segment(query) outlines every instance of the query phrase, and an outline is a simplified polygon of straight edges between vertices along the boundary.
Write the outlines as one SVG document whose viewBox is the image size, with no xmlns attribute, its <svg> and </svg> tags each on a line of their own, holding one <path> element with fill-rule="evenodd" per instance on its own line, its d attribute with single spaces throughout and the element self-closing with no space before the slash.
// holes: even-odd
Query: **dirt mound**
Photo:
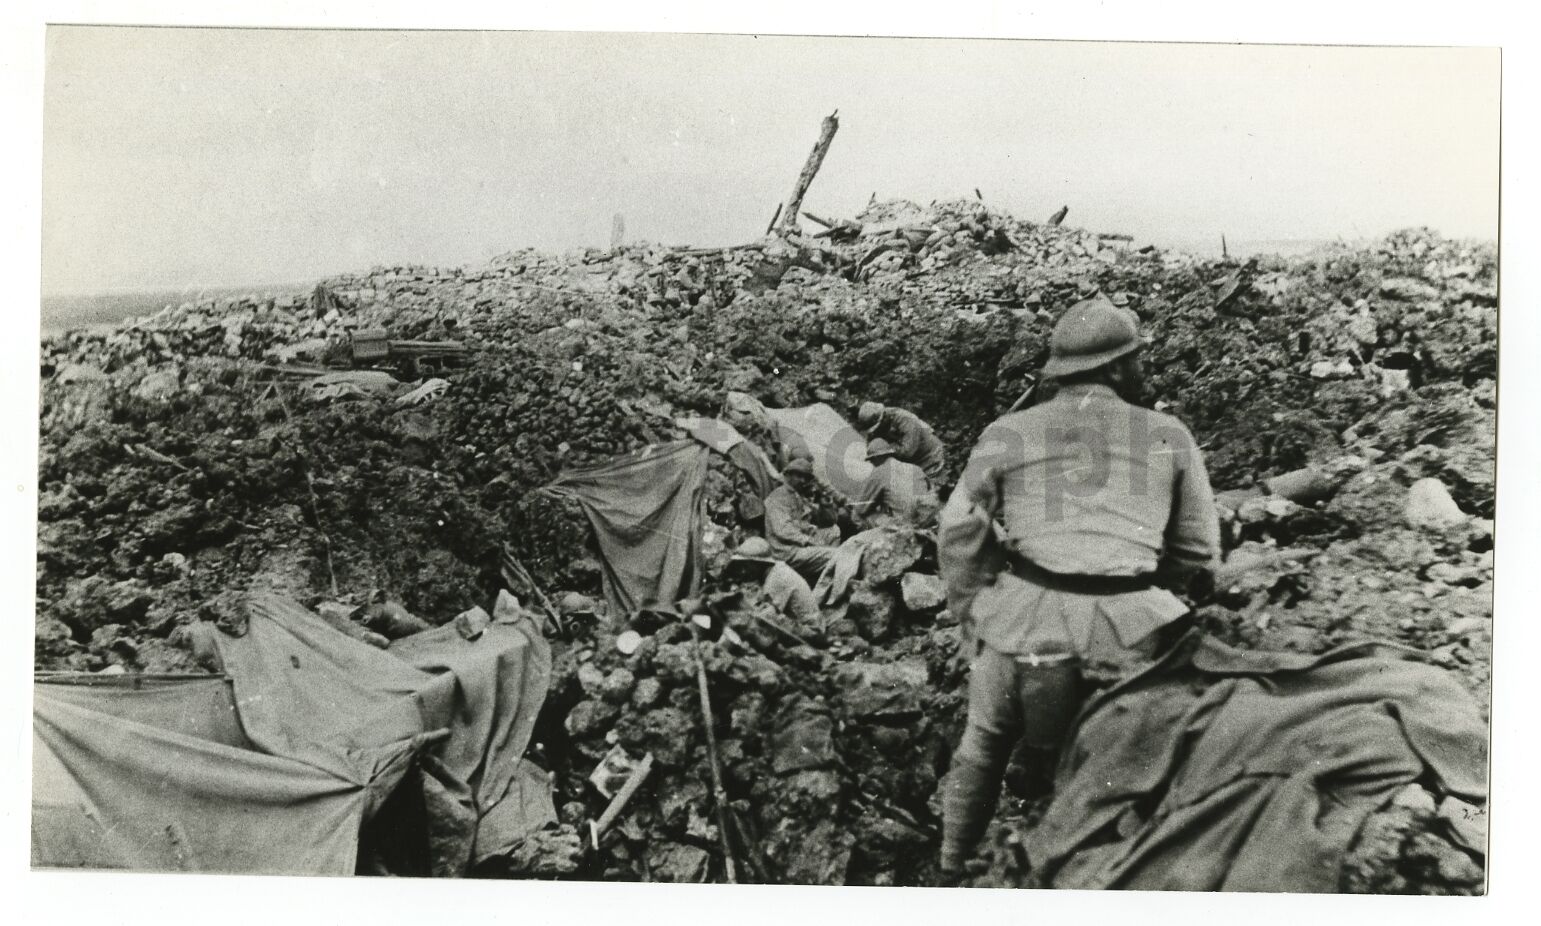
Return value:
<svg viewBox="0 0 1541 926">
<path fill-rule="evenodd" d="M 43 341 L 36 664 L 41 668 L 164 670 L 187 667 L 183 625 L 220 618 L 238 592 L 261 586 L 362 615 L 388 601 L 436 624 L 492 596 L 507 541 L 549 590 L 599 590 L 582 515 L 534 491 L 561 470 L 674 436 L 673 414 L 717 414 L 729 389 L 750 392 L 774 407 L 826 402 L 848 416 L 865 399 L 905 406 L 934 424 L 956 471 L 981 429 L 1022 394 L 1045 359 L 1051 324 L 1070 303 L 1098 291 L 1136 311 L 1151 334 L 1152 399 L 1192 425 L 1226 504 L 1229 571 L 1199 610 L 1208 630 L 1244 646 L 1317 652 L 1360 637 L 1392 638 L 1426 650 L 1485 698 L 1490 640 L 1496 296 L 1495 249 L 1415 230 L 1300 257 L 1215 262 L 1130 245 L 1126 238 L 1022 221 L 972 202 L 879 204 L 829 234 L 711 250 L 636 246 L 555 256 L 520 250 L 474 268 L 388 267 L 326 281 L 311 298 L 257 296 L 175 306 L 106 334 L 70 333 Z M 929 880 L 937 810 L 929 803 L 957 736 L 962 695 L 939 673 L 956 631 L 943 619 L 906 610 L 896 576 L 822 629 L 821 647 L 794 646 L 752 616 L 753 602 L 722 607 L 719 624 L 740 639 L 706 643 L 729 795 L 765 857 L 740 860 L 767 880 L 912 884 Z M 572 640 L 549 704 L 544 747 L 570 815 L 596 816 L 603 804 L 584 778 L 614 741 L 656 754 L 657 778 L 590 876 L 691 879 L 723 874 L 685 641 L 673 627 L 622 658 L 610 630 Z M 334 357 L 350 332 L 375 326 L 397 339 L 455 339 L 471 352 L 465 367 L 435 373 L 449 384 L 413 392 L 429 372 L 407 364 L 385 379 L 315 388 L 294 365 Z M 735 534 L 732 469 L 714 460 L 709 508 L 722 536 Z M 1287 499 L 1270 479 L 1305 467 L 1319 489 Z M 1010 857 L 1010 830 L 1031 820 L 1030 804 L 1006 807 L 997 862 Z"/>
</svg>

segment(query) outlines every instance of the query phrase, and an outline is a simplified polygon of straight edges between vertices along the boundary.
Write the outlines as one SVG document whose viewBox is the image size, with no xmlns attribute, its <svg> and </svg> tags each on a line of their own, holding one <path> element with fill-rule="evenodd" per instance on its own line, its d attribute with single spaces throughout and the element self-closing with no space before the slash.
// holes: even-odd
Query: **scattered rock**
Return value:
<svg viewBox="0 0 1541 926">
<path fill-rule="evenodd" d="M 1444 529 L 1464 522 L 1467 516 L 1460 510 L 1444 485 L 1437 478 L 1423 478 L 1414 483 L 1408 492 L 1405 510 L 1406 521 L 1415 527 L 1431 529 Z"/>
<path fill-rule="evenodd" d="M 640 710 L 645 710 L 657 704 L 663 696 L 664 692 L 663 684 L 655 678 L 648 677 L 642 679 L 637 682 L 631 694 L 631 705 Z"/>
<path fill-rule="evenodd" d="M 634 674 L 623 666 L 613 670 L 605 676 L 599 688 L 599 694 L 604 700 L 617 704 L 624 704 L 632 694 L 636 680 Z"/>
<path fill-rule="evenodd" d="M 386 600 L 366 607 L 362 612 L 362 619 L 366 627 L 391 640 L 399 639 L 432 629 L 433 625 L 410 612 L 398 602 Z"/>
<path fill-rule="evenodd" d="M 603 734 L 613 724 L 619 713 L 616 707 L 606 702 L 595 699 L 580 701 L 567 715 L 565 726 L 569 734 L 575 739 L 589 739 Z"/>
<path fill-rule="evenodd" d="M 648 866 L 655 880 L 668 883 L 702 883 L 707 880 L 709 857 L 705 851 L 697 847 L 675 843 L 666 843 L 650 847 L 647 854 Z"/>
<path fill-rule="evenodd" d="M 154 371 L 145 375 L 134 388 L 133 394 L 142 399 L 153 401 L 163 401 L 171 398 L 181 392 L 181 379 L 179 371 L 176 368 Z"/>
<path fill-rule="evenodd" d="M 683 768 L 689 763 L 696 743 L 696 730 L 698 726 L 686 712 L 672 705 L 650 710 L 639 718 L 631 716 L 620 730 L 620 742 L 637 755 L 652 751 L 658 766 L 670 768 Z M 686 691 L 691 696 L 695 691 Z"/>
<path fill-rule="evenodd" d="M 599 695 L 605 683 L 606 677 L 605 672 L 592 662 L 586 662 L 578 667 L 577 676 L 579 683 L 586 694 L 593 696 Z"/>
<path fill-rule="evenodd" d="M 862 578 L 873 587 L 897 580 L 920 560 L 922 550 L 918 536 L 912 531 L 884 529 L 872 531 L 863 553 Z"/>
<path fill-rule="evenodd" d="M 855 836 L 831 820 L 821 820 L 805 832 L 799 832 L 793 827 L 788 828 L 792 832 L 778 833 L 774 839 L 786 847 L 784 852 L 778 852 L 772 857 L 782 862 L 783 877 L 790 883 L 828 885 L 846 884 L 846 874 L 850 865 Z"/>
<path fill-rule="evenodd" d="M 1269 478 L 1265 483 L 1269 493 L 1300 505 L 1309 505 L 1329 498 L 1336 486 L 1334 480 L 1325 472 L 1315 467 L 1307 467 Z"/>
<path fill-rule="evenodd" d="M 579 869 L 584 853 L 583 839 L 571 824 L 536 831 L 528 835 L 511 849 L 502 863 L 504 876 L 514 878 L 555 878 L 575 874 Z"/>
<path fill-rule="evenodd" d="M 333 601 L 325 601 L 316 605 L 314 611 L 322 620 L 335 629 L 356 640 L 381 649 L 388 648 L 390 641 L 384 636 L 368 629 L 353 619 L 362 611 L 359 607 Z"/>
<path fill-rule="evenodd" d="M 905 573 L 901 580 L 901 593 L 905 608 L 912 612 L 920 614 L 930 614 L 940 610 L 946 601 L 945 587 L 939 577 L 920 573 Z"/>
<path fill-rule="evenodd" d="M 874 643 L 888 639 L 893 630 L 895 617 L 895 603 L 892 594 L 862 582 L 857 584 L 850 596 L 847 617 L 854 623 L 862 637 Z"/>
<path fill-rule="evenodd" d="M 856 662 L 840 665 L 835 677 L 839 691 L 839 702 L 853 719 L 891 722 L 917 716 L 921 713 L 929 691 L 927 666 L 923 658 L 913 657 L 896 662 L 883 664 Z"/>
<path fill-rule="evenodd" d="M 800 770 L 826 767 L 837 761 L 832 739 L 833 723 L 826 709 L 802 699 L 794 699 L 777 715 L 769 745 L 772 758 L 772 769 L 779 774 Z"/>
</svg>

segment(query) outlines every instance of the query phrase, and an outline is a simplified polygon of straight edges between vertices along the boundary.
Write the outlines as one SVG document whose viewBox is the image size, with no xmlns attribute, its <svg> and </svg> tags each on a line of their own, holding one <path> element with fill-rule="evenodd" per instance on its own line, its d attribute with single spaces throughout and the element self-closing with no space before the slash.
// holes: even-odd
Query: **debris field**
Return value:
<svg viewBox="0 0 1541 926">
<path fill-rule="evenodd" d="M 53 671 L 193 672 L 190 625 L 228 620 L 251 590 L 288 594 L 359 639 L 379 644 L 448 621 L 505 586 L 504 550 L 530 570 L 519 597 L 599 596 L 600 571 L 578 508 L 537 491 L 563 470 L 678 437 L 677 415 L 718 415 L 730 390 L 784 409 L 825 402 L 848 419 L 868 399 L 911 409 L 938 429 L 954 479 L 979 432 L 1034 385 L 1058 313 L 1097 291 L 1137 312 L 1148 335 L 1152 402 L 1188 423 L 1202 444 L 1219 499 L 1227 554 L 1214 588 L 1194 602 L 1203 629 L 1240 648 L 1318 653 L 1355 640 L 1384 639 L 1421 650 L 1487 704 L 1491 644 L 1497 293 L 1496 249 L 1416 229 L 1290 258 L 1206 261 L 1104 234 L 1014 218 L 976 199 L 940 203 L 874 202 L 861 215 L 727 249 L 630 245 L 555 255 L 522 250 L 467 268 L 385 267 L 324 281 L 309 298 L 261 295 L 174 306 L 104 333 L 70 332 L 43 341 L 35 666 Z M 554 631 L 555 671 L 530 758 L 551 773 L 561 824 L 480 874 L 637 880 L 892 885 L 935 884 L 940 780 L 963 728 L 964 684 L 946 668 L 958 640 L 925 539 L 892 531 L 873 547 L 847 602 L 816 615 L 784 615 L 751 583 L 734 582 L 726 553 L 752 532 L 741 520 L 742 476 L 715 456 L 707 480 L 709 621 L 611 620 L 575 611 Z M 1463 893 L 1482 890 L 1482 865 L 1443 837 L 1433 798 L 1415 786 L 1367 824 L 1344 872 L 1344 890 Z M 1045 803 L 1047 782 L 1013 776 L 987 843 L 991 867 L 975 884 L 1032 885 L 1019 845 Z M 652 764 L 625 808 L 599 837 L 593 829 L 620 785 L 590 780 L 607 756 L 622 781 L 645 755 Z M 697 677 L 697 646 L 707 679 L 724 800 L 717 800 Z"/>
</svg>

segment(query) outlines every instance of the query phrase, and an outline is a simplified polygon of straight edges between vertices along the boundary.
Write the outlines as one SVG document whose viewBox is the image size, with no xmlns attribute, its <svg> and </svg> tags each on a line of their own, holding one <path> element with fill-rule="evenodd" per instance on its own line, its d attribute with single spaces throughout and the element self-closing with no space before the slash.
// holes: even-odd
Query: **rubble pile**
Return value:
<svg viewBox="0 0 1541 926">
<path fill-rule="evenodd" d="M 604 867 L 592 875 L 624 880 L 723 880 L 720 822 L 714 813 L 713 784 L 697 678 L 698 659 L 712 696 L 716 750 L 729 800 L 738 876 L 769 883 L 858 884 L 918 883 L 928 878 L 937 823 L 928 803 L 945 768 L 959 696 L 933 684 L 932 668 L 945 659 L 944 648 L 923 631 L 908 635 L 903 646 L 876 649 L 847 622 L 800 621 L 781 614 L 754 587 L 748 586 L 720 595 L 698 645 L 687 622 L 653 614 L 638 624 L 647 631 L 599 629 L 558 658 L 550 705 L 562 728 L 545 739 L 546 755 L 558 773 L 558 792 L 570 797 L 562 816 L 578 820 L 600 818 L 609 796 L 588 785 L 590 772 L 617 748 L 632 756 L 652 756 L 651 783 L 628 807 L 614 837 L 605 839 Z M 917 629 L 935 615 L 935 603 L 925 616 L 904 607 L 895 577 L 862 580 L 855 594 L 881 600 Z"/>
<path fill-rule="evenodd" d="M 278 590 L 370 633 L 385 634 L 387 612 L 438 625 L 492 596 L 506 543 L 551 593 L 599 591 L 582 514 L 536 491 L 562 470 L 675 437 L 674 416 L 719 413 L 730 389 L 784 408 L 824 401 L 848 417 L 866 399 L 906 407 L 933 424 L 950 451 L 950 480 L 983 427 L 1033 388 L 1053 322 L 1068 305 L 1097 291 L 1138 313 L 1150 336 L 1151 401 L 1188 422 L 1204 447 L 1225 520 L 1227 567 L 1198 604 L 1204 627 L 1234 645 L 1313 652 L 1366 637 L 1404 641 L 1457 673 L 1485 702 L 1490 641 L 1497 293 L 1495 248 L 1414 230 L 1300 257 L 1207 261 L 1077 229 L 1020 220 L 974 201 L 875 204 L 818 232 L 711 250 L 638 245 L 554 255 L 519 250 L 473 268 L 384 267 L 326 281 L 310 297 L 256 296 L 175 306 L 107 333 L 72 332 L 43 341 L 36 665 L 48 669 L 162 671 L 190 668 L 186 625 L 224 618 L 242 591 Z M 752 589 L 712 585 L 716 600 L 702 645 L 740 879 L 826 883 L 926 883 L 936 842 L 935 784 L 960 733 L 962 691 L 944 667 L 957 638 L 924 548 L 895 569 L 858 579 L 845 602 L 810 623 L 779 614 Z M 678 618 L 639 628 L 573 621 L 537 739 L 567 824 L 598 818 L 609 799 L 588 778 L 611 751 L 655 758 L 648 781 L 591 855 L 582 876 L 719 881 L 725 873 L 688 623 Z M 1406 859 L 1428 850 L 1428 826 L 1402 819 L 1381 826 L 1358 883 L 1465 891 L 1470 883 Z M 457 342 L 469 358 L 456 370 L 338 363 L 351 336 L 376 328 L 396 339 Z M 1022 883 L 1014 854 L 1042 796 L 1022 782 L 1005 800 L 989 883 Z M 711 544 L 739 537 L 736 470 L 714 457 L 708 488 Z M 616 642 L 628 628 L 643 638 L 628 654 Z"/>
<path fill-rule="evenodd" d="M 939 829 L 933 798 L 960 729 L 962 694 L 946 682 L 945 662 L 957 645 L 956 626 L 938 615 L 943 603 L 931 560 L 914 535 L 891 530 L 871 541 L 867 570 L 850 586 L 848 604 L 817 615 L 782 614 L 754 581 L 716 580 L 695 628 L 681 615 L 644 613 L 626 626 L 591 625 L 558 651 L 541 755 L 555 772 L 564 820 L 598 820 L 612 795 L 591 786 L 593 769 L 615 763 L 617 755 L 651 758 L 650 784 L 631 803 L 590 876 L 628 880 L 723 880 L 722 824 L 715 815 L 711 762 L 697 675 L 704 672 L 710 692 L 717 759 L 723 773 L 739 877 L 762 882 L 883 885 L 925 883 L 934 876 L 932 845 Z M 855 616 L 876 610 L 887 618 L 880 625 Z"/>
</svg>

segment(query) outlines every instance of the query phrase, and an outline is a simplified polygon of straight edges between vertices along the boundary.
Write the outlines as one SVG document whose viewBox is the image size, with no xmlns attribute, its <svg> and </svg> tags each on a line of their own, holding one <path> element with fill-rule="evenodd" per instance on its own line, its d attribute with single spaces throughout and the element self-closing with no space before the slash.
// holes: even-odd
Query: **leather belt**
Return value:
<svg viewBox="0 0 1541 926">
<path fill-rule="evenodd" d="M 1057 573 L 1043 568 L 1019 555 L 1012 555 L 1010 559 L 1013 570 L 1020 578 L 1051 590 L 1084 595 L 1112 595 L 1145 590 L 1156 587 L 1156 576 L 1152 573 L 1133 575 L 1102 575 Z"/>
</svg>

